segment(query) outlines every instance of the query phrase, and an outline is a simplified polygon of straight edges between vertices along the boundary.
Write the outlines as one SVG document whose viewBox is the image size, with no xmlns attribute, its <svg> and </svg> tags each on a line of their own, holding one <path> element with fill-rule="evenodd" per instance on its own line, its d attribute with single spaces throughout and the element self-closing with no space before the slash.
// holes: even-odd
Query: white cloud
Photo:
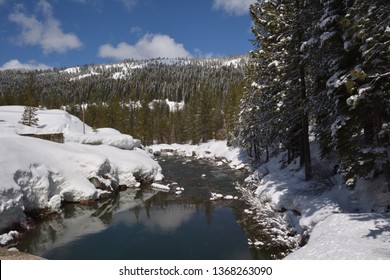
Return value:
<svg viewBox="0 0 390 280">
<path fill-rule="evenodd" d="M 136 44 L 132 45 L 125 42 L 121 42 L 115 47 L 109 44 L 102 45 L 99 49 L 99 56 L 105 58 L 114 58 L 120 60 L 129 58 L 138 59 L 144 59 L 162 57 L 166 58 L 187 57 L 191 57 L 191 54 L 185 49 L 183 45 L 178 43 L 173 39 L 167 35 L 157 34 L 145 34 Z"/>
<path fill-rule="evenodd" d="M 27 15 L 20 9 L 17 10 L 9 15 L 9 20 L 20 26 L 21 30 L 20 34 L 15 39 L 16 43 L 23 46 L 25 45 L 40 46 L 43 50 L 45 54 L 53 52 L 64 53 L 68 51 L 68 50 L 80 48 L 82 44 L 79 38 L 74 33 L 64 33 L 61 27 L 61 23 L 53 16 L 53 7 L 46 1 L 40 0 L 36 7 L 37 11 L 42 15 L 42 19 L 38 19 L 36 15 Z"/>
<path fill-rule="evenodd" d="M 239 16 L 247 14 L 249 14 L 249 6 L 254 3 L 258 1 L 255 0 L 213 0 L 213 8 L 216 9 L 222 10 L 230 14 L 238 15 Z"/>
<path fill-rule="evenodd" d="M 14 59 L 4 63 L 2 67 L 0 67 L 0 70 L 21 69 L 34 70 L 36 69 L 41 70 L 48 69 L 53 68 L 49 66 L 41 63 L 38 63 L 34 61 L 30 61 L 27 63 L 22 63 L 18 60 L 16 59 Z"/>
</svg>

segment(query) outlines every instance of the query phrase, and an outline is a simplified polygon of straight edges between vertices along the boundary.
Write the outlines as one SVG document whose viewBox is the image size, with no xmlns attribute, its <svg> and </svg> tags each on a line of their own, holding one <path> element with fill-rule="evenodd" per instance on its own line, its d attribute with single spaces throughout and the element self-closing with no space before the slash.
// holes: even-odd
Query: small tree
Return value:
<svg viewBox="0 0 390 280">
<path fill-rule="evenodd" d="M 38 126 L 38 122 L 39 120 L 36 113 L 38 109 L 35 107 L 29 106 L 25 106 L 23 114 L 21 120 L 18 122 L 27 126 Z"/>
</svg>

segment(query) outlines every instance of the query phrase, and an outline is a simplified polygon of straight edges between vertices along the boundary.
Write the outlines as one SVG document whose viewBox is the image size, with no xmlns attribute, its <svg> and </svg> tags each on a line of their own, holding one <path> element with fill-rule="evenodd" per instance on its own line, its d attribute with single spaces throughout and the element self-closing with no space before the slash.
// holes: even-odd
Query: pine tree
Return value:
<svg viewBox="0 0 390 280">
<path fill-rule="evenodd" d="M 38 108 L 30 106 L 26 106 L 25 105 L 24 110 L 21 120 L 18 122 L 24 125 L 33 127 L 34 126 L 38 126 L 38 122 L 39 120 L 37 116 L 37 112 Z"/>
<path fill-rule="evenodd" d="M 342 21 L 344 45 L 346 52 L 344 59 L 345 70 L 331 79 L 331 95 L 335 102 L 337 110 L 337 118 L 333 125 L 333 138 L 335 146 L 341 157 L 341 170 L 348 185 L 352 188 L 357 178 L 365 178 L 374 176 L 383 172 L 390 186 L 390 170 L 388 150 L 389 146 L 389 132 L 388 125 L 390 121 L 390 99 L 389 86 L 390 40 L 388 27 L 390 23 L 389 2 L 379 0 L 370 2 L 359 0 L 346 2 L 347 13 Z"/>
<path fill-rule="evenodd" d="M 305 38 L 305 31 L 308 23 L 304 21 L 305 9 L 304 1 L 285 0 L 283 1 L 259 1 L 251 6 L 250 11 L 254 23 L 253 32 L 256 38 L 254 44 L 257 49 L 252 51 L 248 75 L 246 90 L 241 111 L 241 117 L 244 124 L 242 132 L 243 144 L 254 150 L 255 158 L 260 158 L 261 154 L 265 152 L 268 158 L 269 152 L 276 153 L 281 149 L 289 151 L 288 162 L 299 155 L 301 159 L 301 164 L 305 166 L 306 180 L 311 179 L 312 174 L 308 127 L 309 123 L 308 93 L 306 83 L 306 67 L 304 57 L 301 52 L 301 45 Z"/>
</svg>

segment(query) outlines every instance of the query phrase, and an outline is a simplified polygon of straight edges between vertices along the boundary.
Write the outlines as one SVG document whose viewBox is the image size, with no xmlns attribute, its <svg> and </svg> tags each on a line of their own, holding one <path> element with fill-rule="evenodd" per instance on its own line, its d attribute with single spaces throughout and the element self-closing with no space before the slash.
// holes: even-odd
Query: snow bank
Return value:
<svg viewBox="0 0 390 280">
<path fill-rule="evenodd" d="M 287 256 L 286 259 L 313 260 L 363 260 L 390 259 L 390 215 L 368 214 L 336 214 L 329 217 L 314 227 L 307 245 Z"/>
<path fill-rule="evenodd" d="M 112 146 L 104 145 L 95 146 L 69 142 L 62 144 L 30 137 L 21 136 L 16 133 L 34 130 L 55 132 L 68 130 L 68 135 L 77 134 L 82 126 L 78 119 L 60 110 L 46 110 L 39 113 L 40 123 L 47 123 L 40 128 L 29 128 L 17 123 L 22 114 L 20 106 L 0 107 L 0 178 L 0 229 L 4 228 L 13 222 L 23 219 L 25 210 L 49 208 L 57 212 L 62 201 L 76 202 L 97 199 L 103 193 L 116 191 L 119 185 L 124 185 L 130 187 L 139 185 L 138 181 L 153 181 L 162 179 L 161 168 L 146 152 L 137 148 L 130 150 L 122 150 Z M 109 135 L 108 139 L 113 139 L 117 136 L 122 137 L 118 132 L 110 129 L 102 129 L 102 135 Z"/>
<path fill-rule="evenodd" d="M 103 145 L 101 144 L 117 147 L 117 148 L 131 150 L 135 148 L 140 148 L 141 144 L 140 140 L 136 139 L 129 135 L 125 135 L 114 129 L 110 128 L 102 128 L 97 130 L 94 132 L 89 132 L 85 134 L 77 133 L 65 133 L 65 142 L 72 142 L 84 144 L 97 145 Z"/>
<path fill-rule="evenodd" d="M 122 134 L 117 130 L 110 128 L 101 128 L 94 131 L 91 127 L 85 124 L 78 118 L 62 110 L 46 110 L 42 109 L 37 111 L 38 122 L 39 126 L 37 127 L 29 127 L 18 123 L 24 111 L 24 106 L 0 106 L 0 119 L 2 122 L 0 125 L 4 130 L 6 125 L 8 131 L 20 134 L 52 134 L 63 133 L 65 142 L 72 142 L 84 144 L 97 145 L 103 144 L 112 146 L 123 149 L 132 149 L 141 146 L 140 140 L 136 139 L 129 135 Z"/>
<path fill-rule="evenodd" d="M 234 168 L 241 169 L 249 165 L 249 161 L 246 152 L 241 149 L 237 148 L 227 147 L 227 141 L 221 141 L 211 140 L 211 141 L 197 145 L 183 144 L 161 144 L 149 146 L 148 149 L 153 153 L 160 153 L 166 151 L 172 151 L 180 155 L 188 157 L 192 157 L 193 156 L 199 159 L 210 159 L 217 160 L 224 159 L 229 162 L 230 167 Z"/>
<path fill-rule="evenodd" d="M 262 166 L 247 178 L 247 182 L 256 187 L 253 192 L 249 189 L 244 190 L 248 202 L 252 206 L 250 210 L 256 213 L 264 221 L 264 216 L 272 216 L 268 212 L 264 215 L 264 211 L 270 209 L 278 216 L 277 220 L 279 224 L 283 223 L 288 224 L 296 234 L 296 244 L 300 243 L 300 238 L 311 232 L 310 241 L 308 245 L 299 250 L 301 253 L 293 254 L 291 258 L 302 259 L 320 258 L 338 259 L 349 258 L 353 259 L 366 258 L 384 258 L 389 259 L 390 255 L 371 255 L 368 251 L 366 255 L 358 253 L 367 249 L 357 247 L 370 238 L 362 234 L 363 231 L 369 232 L 375 229 L 374 225 L 385 224 L 389 225 L 389 216 L 377 216 L 369 214 L 347 214 L 351 213 L 366 213 L 374 211 L 384 213 L 390 203 L 390 193 L 388 193 L 382 177 L 379 177 L 375 180 L 359 180 L 354 190 L 348 190 L 342 182 L 340 176 L 334 172 L 335 160 L 320 160 L 318 145 L 311 142 L 313 159 L 312 158 L 314 179 L 310 181 L 305 181 L 304 169 L 299 167 L 299 159 L 289 165 L 284 165 L 286 154 L 273 158 Z M 380 243 L 370 243 L 369 247 L 375 250 L 375 246 L 381 246 Z M 381 234 L 389 242 L 389 237 L 384 230 Z M 345 240 L 351 239 L 350 244 Z M 351 253 L 343 257 L 347 252 Z M 354 256 L 353 251 L 357 252 Z M 382 219 L 380 223 L 378 219 Z"/>
</svg>

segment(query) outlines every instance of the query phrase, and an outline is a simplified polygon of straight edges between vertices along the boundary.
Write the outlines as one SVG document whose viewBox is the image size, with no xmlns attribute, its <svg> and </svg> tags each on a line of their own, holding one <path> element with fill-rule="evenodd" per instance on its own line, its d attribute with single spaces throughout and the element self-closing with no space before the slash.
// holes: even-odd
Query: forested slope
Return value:
<svg viewBox="0 0 390 280">
<path fill-rule="evenodd" d="M 112 127 L 141 139 L 144 144 L 150 144 L 154 141 L 167 143 L 192 141 L 196 143 L 215 138 L 226 139 L 233 130 L 234 123 L 237 119 L 240 98 L 243 90 L 244 71 L 247 61 L 247 56 L 213 59 L 175 59 L 127 60 L 121 63 L 98 65 L 88 65 L 70 68 L 40 71 L 9 70 L 0 72 L 0 105 L 15 105 L 41 106 L 49 108 L 62 108 L 82 118 L 84 108 L 85 121 L 93 127 Z"/>
</svg>

